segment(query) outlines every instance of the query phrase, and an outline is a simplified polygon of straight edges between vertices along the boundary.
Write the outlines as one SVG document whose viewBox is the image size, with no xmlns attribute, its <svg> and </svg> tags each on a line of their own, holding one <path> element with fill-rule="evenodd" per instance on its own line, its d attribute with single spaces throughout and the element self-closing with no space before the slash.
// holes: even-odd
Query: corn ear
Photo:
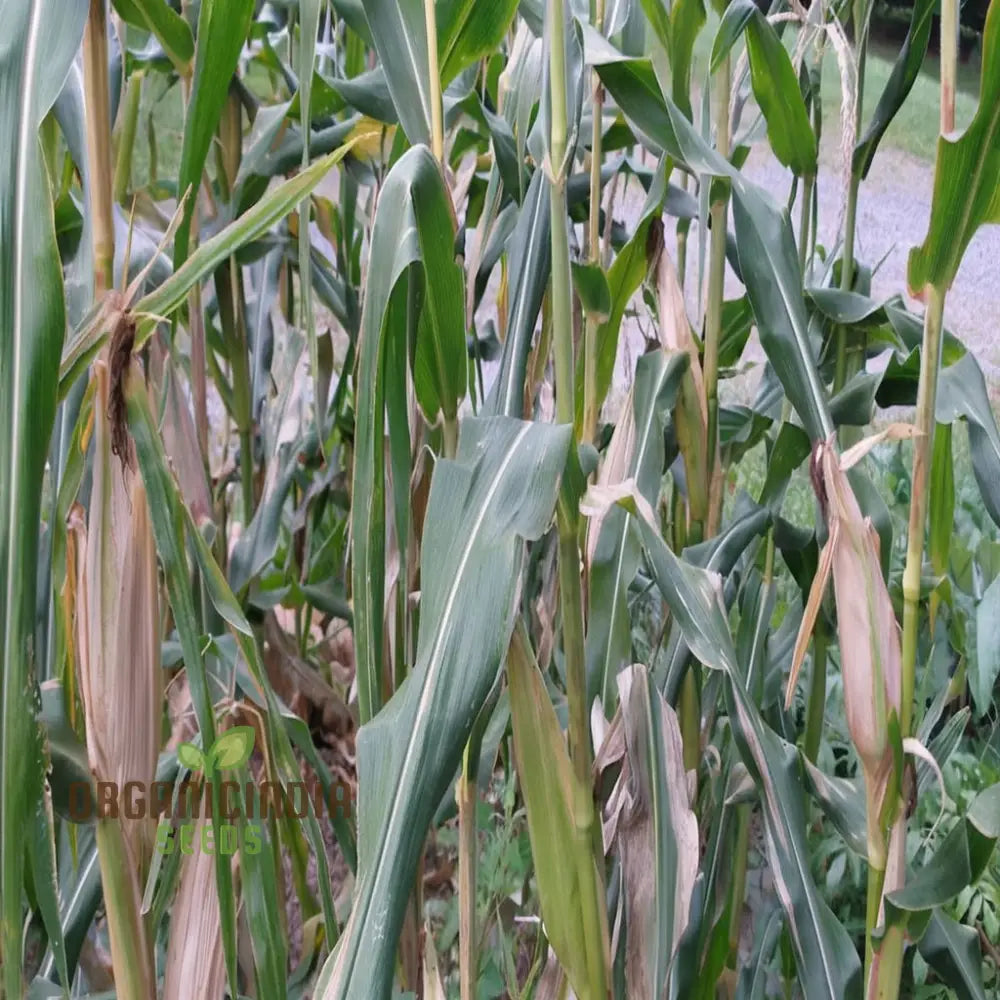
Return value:
<svg viewBox="0 0 1000 1000">
<path fill-rule="evenodd" d="M 86 530 L 79 515 L 70 517 L 70 528 L 77 549 L 76 644 L 90 768 L 98 779 L 116 783 L 122 798 L 129 782 L 138 782 L 147 790 L 155 777 L 163 696 L 160 663 L 157 561 L 144 488 L 128 462 L 128 450 L 120 450 L 120 463 L 111 452 L 116 438 L 111 405 L 111 377 L 107 361 L 100 360 L 93 365 L 96 382 L 93 482 Z M 118 997 L 122 1000 L 150 1000 L 155 994 L 155 976 L 151 949 L 140 913 L 141 889 L 152 848 L 153 816 L 130 819 L 121 814 L 98 819 L 96 832 Z"/>
<path fill-rule="evenodd" d="M 93 366 L 97 382 L 94 474 L 86 540 L 81 540 L 79 524 L 74 529 L 78 545 L 85 544 L 85 554 L 77 563 L 83 578 L 78 581 L 78 650 L 88 752 L 91 768 L 100 780 L 113 781 L 122 790 L 130 780 L 148 786 L 155 779 L 163 699 L 159 625 L 157 560 L 143 481 L 127 463 L 120 464 L 111 452 L 112 432 L 109 419 L 110 372 L 104 361 Z M 152 817 L 122 822 L 134 869 L 139 872 L 147 862 L 152 841 Z"/>
<path fill-rule="evenodd" d="M 882 869 L 885 863 L 885 841 L 880 817 L 895 759 L 890 730 L 893 713 L 898 720 L 901 709 L 902 668 L 900 634 L 887 586 L 882 576 L 878 536 L 869 519 L 864 517 L 845 473 L 880 441 L 913 436 L 909 425 L 894 425 L 860 443 L 841 456 L 836 453 L 835 436 L 817 443 L 812 456 L 813 481 L 828 523 L 829 535 L 807 603 L 795 648 L 785 704 L 790 705 L 798 673 L 829 577 L 833 575 L 846 714 L 849 731 L 863 767 L 867 785 L 870 861 Z"/>
</svg>

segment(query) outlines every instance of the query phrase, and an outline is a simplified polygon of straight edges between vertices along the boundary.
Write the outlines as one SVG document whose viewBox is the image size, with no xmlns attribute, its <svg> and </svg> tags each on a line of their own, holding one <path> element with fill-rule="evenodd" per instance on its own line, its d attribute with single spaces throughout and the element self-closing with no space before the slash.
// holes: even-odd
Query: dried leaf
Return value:
<svg viewBox="0 0 1000 1000">
<path fill-rule="evenodd" d="M 618 676 L 620 705 L 594 763 L 597 774 L 620 761 L 622 770 L 605 806 L 603 830 L 605 850 L 616 850 L 622 861 L 626 929 L 626 979 L 629 997 L 657 997 L 663 994 L 670 966 L 687 923 L 699 861 L 699 838 L 697 820 L 689 804 L 687 775 L 684 768 L 682 738 L 676 714 L 651 682 L 647 668 L 636 663 Z"/>
<path fill-rule="evenodd" d="M 215 854 L 196 850 L 184 860 L 179 885 L 171 916 L 171 926 L 179 930 L 170 934 L 164 977 L 163 1000 L 189 1000 L 194 997 L 217 1000 L 223 996 L 226 980 L 219 908 L 214 869 L 216 861 Z M 201 818 L 195 827 L 195 840 L 200 843 L 203 829 L 208 821 Z"/>
</svg>

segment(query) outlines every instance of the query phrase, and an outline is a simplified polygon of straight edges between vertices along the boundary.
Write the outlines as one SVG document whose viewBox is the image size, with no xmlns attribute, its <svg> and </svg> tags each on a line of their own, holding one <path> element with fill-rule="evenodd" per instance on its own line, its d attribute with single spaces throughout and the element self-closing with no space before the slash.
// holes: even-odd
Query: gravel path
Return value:
<svg viewBox="0 0 1000 1000">
<path fill-rule="evenodd" d="M 858 207 L 856 257 L 870 267 L 885 259 L 873 279 L 873 294 L 877 299 L 906 291 L 906 265 L 910 248 L 923 243 L 928 227 L 933 181 L 933 166 L 895 149 L 883 149 L 877 154 L 868 178 L 861 184 Z M 1000 339 L 997 326 L 1000 315 L 1000 226 L 981 227 L 966 252 L 954 285 L 946 300 L 946 326 L 974 352 L 991 381 L 1000 380 Z M 819 189 L 820 241 L 830 247 L 836 240 L 842 193 L 830 168 L 837 152 L 825 147 Z M 748 176 L 783 199 L 790 186 L 791 175 L 763 150 L 756 150 L 747 167 Z M 910 299 L 910 308 L 920 308 Z"/>
<path fill-rule="evenodd" d="M 857 218 L 856 259 L 869 266 L 879 265 L 873 278 L 872 294 L 877 300 L 903 293 L 910 308 L 919 313 L 923 307 L 906 294 L 906 268 L 909 249 L 922 243 L 927 231 L 933 182 L 933 165 L 898 150 L 888 148 L 881 150 L 860 190 Z M 946 303 L 945 321 L 948 328 L 974 352 L 992 386 L 1000 384 L 1000 226 L 982 227 L 969 247 Z M 830 249 L 837 241 L 845 195 L 838 179 L 838 151 L 834 143 L 825 143 L 821 153 L 819 196 L 819 243 Z M 767 190 L 781 204 L 786 204 L 793 176 L 773 158 L 765 144 L 756 146 L 743 169 L 749 178 Z M 615 412 L 630 384 L 636 358 L 643 348 L 644 336 L 635 319 L 626 319 L 620 344 L 614 386 L 608 400 L 608 416 Z M 701 315 L 697 300 L 698 236 L 696 223 L 689 239 L 687 282 L 689 314 L 694 322 Z M 758 367 L 724 387 L 724 393 L 745 403 L 751 402 L 760 371 Z M 638 214 L 644 197 L 635 183 L 614 213 L 627 221 Z M 727 267 L 726 297 L 740 296 L 743 286 Z M 744 355 L 746 361 L 764 360 L 755 336 Z M 674 249 L 668 225 L 668 247 Z M 794 220 L 797 229 L 798 205 Z"/>
</svg>

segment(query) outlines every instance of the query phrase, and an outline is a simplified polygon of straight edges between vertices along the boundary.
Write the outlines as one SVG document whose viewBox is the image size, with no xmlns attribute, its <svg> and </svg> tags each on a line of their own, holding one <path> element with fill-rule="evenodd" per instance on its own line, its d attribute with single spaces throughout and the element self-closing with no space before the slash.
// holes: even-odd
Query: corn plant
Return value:
<svg viewBox="0 0 1000 1000">
<path fill-rule="evenodd" d="M 1000 435 L 983 368 L 945 323 L 945 300 L 979 227 L 1000 222 L 1000 11 L 991 3 L 983 28 L 978 110 L 956 133 L 958 1 L 940 5 L 940 122 L 926 240 L 910 251 L 906 289 L 878 300 L 859 227 L 859 193 L 926 64 L 934 4 L 919 0 L 880 94 L 869 94 L 873 2 L 641 0 L 0 0 L 0 113 L 8 139 L 0 163 L 0 997 L 175 998 L 807 997 L 985 996 L 998 985 L 1000 777 L 996 739 Z M 509 833 L 519 847 L 516 890 L 496 890 L 492 846 Z M 764 189 L 746 163 L 752 147 L 783 168 L 784 190 Z M 843 192 L 834 242 L 822 243 L 819 188 Z M 955 792 L 952 763 L 979 755 L 974 787 Z"/>
</svg>

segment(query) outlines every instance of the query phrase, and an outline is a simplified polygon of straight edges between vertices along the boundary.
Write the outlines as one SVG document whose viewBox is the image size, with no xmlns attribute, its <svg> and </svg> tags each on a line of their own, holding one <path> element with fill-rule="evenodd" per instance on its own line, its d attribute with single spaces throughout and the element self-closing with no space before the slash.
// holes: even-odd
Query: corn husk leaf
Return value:
<svg viewBox="0 0 1000 1000">
<path fill-rule="evenodd" d="M 789 704 L 829 576 L 833 574 L 846 714 L 849 731 L 870 782 L 883 786 L 891 769 L 893 752 L 889 735 L 890 714 L 901 710 L 901 650 L 899 629 L 886 583 L 882 577 L 878 536 L 869 518 L 864 517 L 845 473 L 881 441 L 912 437 L 913 429 L 907 425 L 893 425 L 837 456 L 833 438 L 816 445 L 813 457 L 813 475 L 825 512 L 830 533 L 809 595 L 794 652 L 785 705 Z M 881 802 L 881 793 L 872 804 Z"/>
<path fill-rule="evenodd" d="M 704 376 L 697 347 L 689 323 L 683 294 L 673 260 L 667 252 L 661 251 L 657 266 L 657 288 L 659 315 L 659 338 L 664 350 L 685 352 L 689 359 L 688 368 L 682 379 L 674 421 L 678 445 L 684 460 L 689 516 L 693 520 L 704 522 L 708 518 L 709 505 L 710 471 L 707 467 L 708 415 Z"/>
<path fill-rule="evenodd" d="M 604 810 L 603 835 L 605 851 L 617 851 L 622 861 L 626 935 L 626 980 L 629 998 L 660 998 L 666 988 L 672 960 L 687 924 L 699 862 L 698 823 L 689 803 L 681 734 L 677 716 L 654 686 L 647 668 L 636 664 L 618 675 L 620 706 L 594 763 L 597 775 L 616 763 L 622 768 Z"/>
<path fill-rule="evenodd" d="M 163 1000 L 187 1000 L 194 997 L 217 1000 L 223 995 L 226 981 L 225 959 L 222 947 L 220 915 L 215 880 L 215 856 L 196 849 L 193 854 L 184 859 L 179 886 L 171 914 L 171 930 L 164 974 Z M 203 830 L 209 822 L 202 818 L 196 825 L 194 834 L 195 842 L 200 843 Z"/>
<path fill-rule="evenodd" d="M 79 669 L 86 724 L 86 740 L 90 765 L 99 780 L 116 782 L 120 790 L 130 781 L 149 786 L 156 774 L 163 698 L 156 553 L 143 483 L 128 463 L 122 464 L 112 453 L 112 431 L 108 417 L 110 374 L 104 361 L 95 364 L 96 391 L 93 484 L 85 543 L 78 523 L 72 529 L 84 555 L 78 562 L 77 617 Z M 121 817 L 133 868 L 138 872 L 147 862 L 151 845 L 151 818 L 129 819 Z"/>
<path fill-rule="evenodd" d="M 744 686 L 722 599 L 720 576 L 677 557 L 662 538 L 648 504 L 631 482 L 609 489 L 591 488 L 580 509 L 584 513 L 603 511 L 609 503 L 619 503 L 637 519 L 651 574 L 693 654 L 707 667 L 723 674 L 729 719 L 740 755 L 759 792 L 764 817 L 769 865 L 785 915 L 800 982 L 805 996 L 838 1000 L 860 994 L 861 966 L 851 938 L 820 895 L 811 875 L 801 774 L 794 749 L 765 724 Z"/>
</svg>

